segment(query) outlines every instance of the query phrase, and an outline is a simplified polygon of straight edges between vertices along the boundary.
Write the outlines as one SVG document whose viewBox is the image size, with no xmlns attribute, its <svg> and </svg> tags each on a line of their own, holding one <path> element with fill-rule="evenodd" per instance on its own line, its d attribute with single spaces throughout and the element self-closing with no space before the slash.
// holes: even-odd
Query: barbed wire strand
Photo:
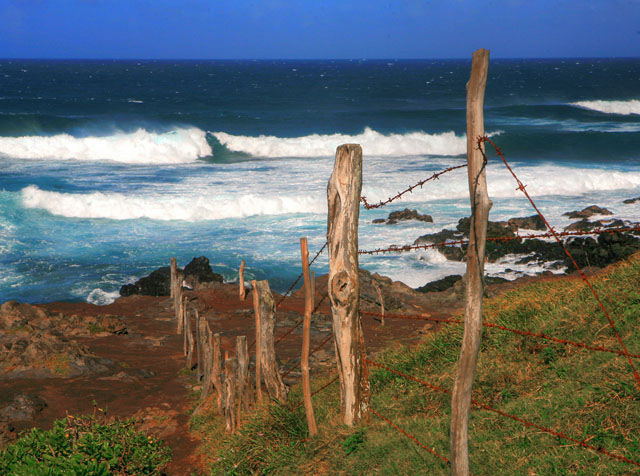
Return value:
<svg viewBox="0 0 640 476">
<path fill-rule="evenodd" d="M 428 178 L 420 181 L 401 192 L 399 192 L 394 196 L 387 199 L 376 204 L 369 204 L 367 201 L 365 196 L 361 196 L 360 200 L 364 203 L 364 207 L 368 210 L 370 209 L 379 208 L 388 204 L 400 198 L 407 193 L 411 193 L 415 189 L 419 187 L 421 188 L 427 182 L 432 180 L 437 179 L 442 175 L 456 169 L 467 167 L 467 163 L 457 166 L 450 167 L 440 172 L 435 173 Z"/>
<path fill-rule="evenodd" d="M 573 256 L 566 247 L 558 235 L 538 208 L 528 193 L 525 186 L 520 180 L 507 162 L 500 148 L 490 139 L 486 136 L 478 138 L 478 148 L 486 161 L 486 156 L 482 147 L 482 143 L 488 143 L 492 145 L 496 151 L 496 154 L 500 157 L 518 185 L 517 190 L 522 191 L 534 209 L 543 221 L 556 240 L 572 262 L 582 279 L 590 290 L 607 319 L 610 327 L 614 332 L 620 346 L 624 352 L 631 367 L 638 387 L 640 390 L 640 376 L 618 331 L 612 318 L 585 273 L 581 270 Z"/>
<path fill-rule="evenodd" d="M 605 455 L 618 460 L 640 467 L 640 462 L 632 460 L 624 456 L 615 454 L 603 448 L 590 445 L 583 440 L 578 440 L 567 435 L 536 424 L 515 415 L 509 414 L 486 404 L 481 403 L 472 398 L 472 403 L 477 406 L 484 409 L 498 414 L 504 417 L 508 418 L 556 437 L 570 441 L 585 448 Z M 451 391 L 436 385 L 431 384 L 415 377 L 400 372 L 382 364 L 366 359 L 367 364 L 384 369 L 392 373 L 396 374 L 439 392 L 451 395 Z"/>
<path fill-rule="evenodd" d="M 533 337 L 561 344 L 570 345 L 588 350 L 611 353 L 622 356 L 628 355 L 619 350 L 611 349 L 600 346 L 596 346 L 584 343 L 549 336 L 543 333 L 538 333 L 512 328 L 489 322 L 483 322 L 482 325 L 489 328 L 493 328 L 524 336 Z M 448 323 L 463 324 L 462 320 L 454 318 L 435 318 L 428 316 L 409 315 L 389 314 L 385 314 L 385 318 L 429 321 L 441 323 Z M 378 317 L 382 317 L 382 314 L 369 311 L 361 311 L 361 314 L 369 315 Z M 640 354 L 628 354 L 633 358 L 640 359 Z"/>
</svg>

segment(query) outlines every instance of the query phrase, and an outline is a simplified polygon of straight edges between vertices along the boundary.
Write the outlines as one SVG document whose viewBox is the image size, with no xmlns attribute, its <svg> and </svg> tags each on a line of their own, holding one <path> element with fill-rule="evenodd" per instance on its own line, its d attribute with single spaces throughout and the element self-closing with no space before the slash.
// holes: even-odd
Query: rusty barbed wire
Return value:
<svg viewBox="0 0 640 476">
<path fill-rule="evenodd" d="M 640 224 L 633 226 L 605 228 L 601 227 L 590 230 L 581 230 L 557 232 L 549 232 L 537 234 L 508 236 L 485 238 L 489 242 L 505 242 L 541 238 L 545 238 L 573 236 L 598 235 L 606 233 L 613 234 L 617 232 L 640 232 Z M 468 244 L 468 240 L 448 240 L 443 242 L 418 245 L 403 245 L 405 246 L 392 245 L 387 248 L 380 248 L 372 250 L 359 250 L 358 254 L 363 255 L 369 254 L 370 255 L 383 253 L 398 253 L 423 249 L 435 248 L 445 246 L 464 245 Z"/>
<path fill-rule="evenodd" d="M 422 188 L 425 183 L 432 180 L 437 179 L 442 175 L 456 169 L 467 167 L 467 163 L 461 165 L 448 168 L 440 172 L 434 174 L 428 178 L 421 181 L 413 185 L 401 192 L 399 192 L 394 196 L 387 199 L 376 204 L 369 204 L 367 201 L 365 196 L 361 196 L 360 200 L 364 203 L 364 207 L 368 210 L 369 209 L 379 208 L 388 204 L 398 199 L 407 193 L 411 192 L 418 187 Z"/>
<path fill-rule="evenodd" d="M 275 342 L 276 346 L 278 343 L 289 335 L 303 323 L 303 317 L 295 325 L 289 329 L 276 340 Z M 312 311 L 312 315 L 316 312 L 325 299 L 329 296 L 327 292 L 320 300 Z M 304 314 L 304 312 L 297 309 L 289 308 L 282 308 L 280 309 L 299 313 Z"/>
<path fill-rule="evenodd" d="M 632 460 L 624 456 L 615 454 L 601 447 L 597 447 L 590 445 L 584 440 L 579 440 L 564 434 L 536 424 L 515 415 L 510 414 L 489 405 L 480 402 L 472 398 L 471 402 L 476 406 L 481 408 L 498 414 L 502 416 L 524 424 L 526 426 L 534 428 L 551 435 L 577 444 L 585 448 L 605 455 L 618 460 L 640 467 L 640 462 Z M 401 372 L 379 363 L 366 359 L 367 364 L 386 370 L 439 392 L 451 395 L 451 391 L 424 381 L 418 378 Z"/>
<path fill-rule="evenodd" d="M 303 273 L 302 272 L 290 286 L 286 292 L 282 295 L 280 299 L 276 305 L 276 310 L 280 306 L 283 301 L 286 300 L 293 289 L 303 277 Z M 309 263 L 309 267 L 313 264 L 328 245 L 327 240 L 325 242 L 318 252 L 316 254 L 313 259 Z"/>
<path fill-rule="evenodd" d="M 624 352 L 631 367 L 636 381 L 636 385 L 640 388 L 640 376 L 618 331 L 612 318 L 602 302 L 599 296 L 593 287 L 585 273 L 581 270 L 573 256 L 566 247 L 556 232 L 546 219 L 528 193 L 524 184 L 520 180 L 507 162 L 505 156 L 497 145 L 490 139 L 486 136 L 480 137 L 477 139 L 478 148 L 486 161 L 486 156 L 482 146 L 483 142 L 491 144 L 515 180 L 518 185 L 517 190 L 522 191 L 534 209 L 540 217 L 573 264 L 581 277 L 590 290 L 607 319 L 610 327 L 613 331 L 617 339 L 620 346 Z"/>
<path fill-rule="evenodd" d="M 315 396 L 316 395 L 324 390 L 339 379 L 339 375 L 336 375 L 335 377 L 328 382 L 313 392 L 311 393 L 311 397 Z M 293 407 L 293 410 L 295 410 L 301 406 L 303 405 L 304 401 L 301 401 Z"/>
<path fill-rule="evenodd" d="M 325 345 L 333 338 L 334 334 L 332 331 L 322 342 L 311 351 L 310 350 L 309 356 L 313 355 L 313 354 L 319 350 Z M 283 378 L 289 375 L 294 369 L 298 367 L 297 365 L 293 366 L 286 371 L 282 376 L 282 378 Z"/>
<path fill-rule="evenodd" d="M 570 345 L 588 350 L 602 352 L 611 353 L 622 356 L 628 355 L 622 351 L 599 346 L 595 346 L 581 342 L 549 336 L 543 333 L 539 333 L 511 328 L 493 323 L 483 321 L 482 326 L 489 328 L 493 328 L 524 336 L 539 338 L 545 340 L 560 344 Z M 385 318 L 429 321 L 434 322 L 441 323 L 464 324 L 464 321 L 454 318 L 435 318 L 428 316 L 389 314 L 384 314 Z M 368 311 L 361 311 L 361 314 L 382 317 L 382 314 Z M 640 354 L 629 354 L 631 358 L 640 359 Z"/>
</svg>

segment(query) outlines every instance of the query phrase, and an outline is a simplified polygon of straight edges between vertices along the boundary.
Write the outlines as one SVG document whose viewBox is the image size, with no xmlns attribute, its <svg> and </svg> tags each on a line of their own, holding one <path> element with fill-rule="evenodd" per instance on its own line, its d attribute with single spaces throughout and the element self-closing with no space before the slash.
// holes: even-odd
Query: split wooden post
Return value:
<svg viewBox="0 0 640 476">
<path fill-rule="evenodd" d="M 358 229 L 359 207 L 362 184 L 362 148 L 356 144 L 347 144 L 337 147 L 334 169 L 328 184 L 328 228 L 327 235 L 330 267 L 328 289 L 333 319 L 333 329 L 335 336 L 335 346 L 341 393 L 341 413 L 343 422 L 347 425 L 351 425 L 365 417 L 369 411 L 369 401 L 370 391 L 363 334 L 359 309 L 359 299 L 360 289 L 358 257 Z"/>
<path fill-rule="evenodd" d="M 175 257 L 172 257 L 170 263 L 170 296 L 171 298 L 175 298 L 176 289 L 177 285 L 177 262 Z"/>
<path fill-rule="evenodd" d="M 208 323 L 205 318 L 201 318 L 201 334 L 203 342 L 203 374 L 201 396 L 202 400 L 208 396 L 211 386 L 212 361 L 213 357 L 212 342 L 212 334 Z"/>
<path fill-rule="evenodd" d="M 240 419 L 241 409 L 248 411 L 250 401 L 249 366 L 248 349 L 246 336 L 236 336 L 236 355 L 238 367 L 237 368 L 237 394 L 238 392 L 237 411 L 238 419 Z"/>
<path fill-rule="evenodd" d="M 305 303 L 303 323 L 303 335 L 301 360 L 302 380 L 302 384 L 304 403 L 310 437 L 317 434 L 317 430 L 311 395 L 309 369 L 310 331 L 311 315 L 313 307 L 311 282 L 309 272 L 309 259 L 307 238 L 300 238 L 301 250 L 301 255 L 303 271 L 304 289 Z"/>
<path fill-rule="evenodd" d="M 376 279 L 372 278 L 372 283 L 377 293 L 381 308 L 381 325 L 384 326 L 385 324 L 385 310 L 384 297 L 382 292 L 379 286 L 375 280 Z"/>
<path fill-rule="evenodd" d="M 189 344 L 189 336 L 188 338 L 189 330 L 189 324 L 186 311 L 186 297 L 182 296 L 182 291 L 180 291 L 180 315 L 180 320 L 182 324 L 183 340 L 183 354 L 186 356 L 188 352 Z"/>
<path fill-rule="evenodd" d="M 274 333 L 275 329 L 275 301 L 272 294 L 267 280 L 255 282 L 256 293 L 258 297 L 259 309 L 258 313 L 260 318 L 260 365 L 262 369 L 262 377 L 270 397 L 281 402 L 286 401 L 288 390 L 282 379 L 277 366 L 275 351 Z"/>
<path fill-rule="evenodd" d="M 229 352 L 225 352 L 225 371 L 224 394 L 224 411 L 226 432 L 234 433 L 237 426 L 236 403 L 236 398 L 237 388 L 235 378 L 236 369 L 235 358 L 229 356 Z"/>
<path fill-rule="evenodd" d="M 478 138 L 484 135 L 483 105 L 489 62 L 489 50 L 481 49 L 473 52 L 471 75 L 467 87 L 467 138 L 468 176 L 471 206 L 471 217 L 467 257 L 465 318 L 462 345 L 457 367 L 451 403 L 450 442 L 451 474 L 455 476 L 469 476 L 468 433 L 469 417 L 474 379 L 482 332 L 482 303 L 484 287 L 483 283 L 487 222 L 490 208 L 492 204 L 488 197 L 485 172 L 486 164 L 477 142 Z"/>
<path fill-rule="evenodd" d="M 184 328 L 183 311 L 182 307 L 183 303 L 182 276 L 182 272 L 176 271 L 176 278 L 174 296 L 174 307 L 176 316 L 177 324 L 177 335 L 183 332 Z"/>
<path fill-rule="evenodd" d="M 213 335 L 213 356 L 211 378 L 213 386 L 216 392 L 216 400 L 219 414 L 223 416 L 223 410 L 224 392 L 222 374 L 223 376 L 222 367 L 223 360 L 222 360 L 221 337 L 219 333 Z"/>
<path fill-rule="evenodd" d="M 261 337 L 260 339 L 261 331 L 260 306 L 256 280 L 251 281 L 255 320 L 256 333 L 255 342 L 256 352 L 255 359 L 256 394 L 257 400 L 260 404 L 263 401 L 261 384 L 262 380 L 261 373 Z"/>
<path fill-rule="evenodd" d="M 245 260 L 242 260 L 240 265 L 239 272 L 239 297 L 241 301 L 244 301 L 246 296 L 245 284 L 244 283 L 244 278 Z"/>
</svg>

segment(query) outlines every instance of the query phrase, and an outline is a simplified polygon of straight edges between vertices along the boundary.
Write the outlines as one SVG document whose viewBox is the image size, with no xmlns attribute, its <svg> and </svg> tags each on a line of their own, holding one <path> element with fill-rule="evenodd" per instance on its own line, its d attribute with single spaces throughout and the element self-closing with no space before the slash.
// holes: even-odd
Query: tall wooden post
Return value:
<svg viewBox="0 0 640 476">
<path fill-rule="evenodd" d="M 255 342 L 256 351 L 255 360 L 256 395 L 257 402 L 261 403 L 263 399 L 262 394 L 261 381 L 262 383 L 261 372 L 261 325 L 260 312 L 259 297 L 257 287 L 257 283 L 256 279 L 251 281 L 255 320 L 256 333 Z"/>
<path fill-rule="evenodd" d="M 207 397 L 211 387 L 213 352 L 213 339 L 211 329 L 204 316 L 201 320 L 201 334 L 203 336 L 203 375 L 201 397 L 203 399 Z"/>
<path fill-rule="evenodd" d="M 309 268 L 308 247 L 307 238 L 300 238 L 301 248 L 301 255 L 303 271 L 304 285 L 305 307 L 303 322 L 303 336 L 301 360 L 302 380 L 302 384 L 304 403 L 310 437 L 317 434 L 317 429 L 312 402 L 310 385 L 309 368 L 310 332 L 311 315 L 313 308 L 312 291 L 309 273 Z"/>
<path fill-rule="evenodd" d="M 203 335 L 201 323 L 199 314 L 197 309 L 194 309 L 195 317 L 195 329 L 196 337 L 195 341 L 196 347 L 195 351 L 196 355 L 196 371 L 197 381 L 200 382 L 203 376 L 203 346 L 202 341 Z"/>
<path fill-rule="evenodd" d="M 276 361 L 274 335 L 275 327 L 275 301 L 272 294 L 267 280 L 255 282 L 256 291 L 258 296 L 260 323 L 260 365 L 262 369 L 262 377 L 270 397 L 281 402 L 285 402 L 288 391 L 278 370 L 278 366 Z"/>
<path fill-rule="evenodd" d="M 230 357 L 228 352 L 225 352 L 225 366 L 224 397 L 224 411 L 226 431 L 230 433 L 235 432 L 237 426 L 236 401 L 237 389 L 235 377 L 236 373 L 236 366 L 235 357 Z"/>
<path fill-rule="evenodd" d="M 177 332 L 178 334 L 182 333 L 184 329 L 183 308 L 183 291 L 182 286 L 183 276 L 181 272 L 177 271 L 176 274 L 176 279 L 174 295 L 174 307 L 176 316 L 177 324 Z"/>
<path fill-rule="evenodd" d="M 246 290 L 245 289 L 244 278 L 245 260 L 242 260 L 241 263 L 239 270 L 239 297 L 241 301 L 244 301 L 245 299 Z"/>
<path fill-rule="evenodd" d="M 341 393 L 341 411 L 343 422 L 348 426 L 368 415 L 370 390 L 359 306 L 360 283 L 358 271 L 358 229 L 359 207 L 362 184 L 362 148 L 356 144 L 347 144 L 337 147 L 334 169 L 328 184 L 328 230 L 327 235 L 330 265 L 328 291 L 333 317 L 333 329 L 335 336 L 335 346 Z"/>
<path fill-rule="evenodd" d="M 488 197 L 485 172 L 486 166 L 476 139 L 484 135 L 483 105 L 489 62 L 489 50 L 480 49 L 473 54 L 470 80 L 467 84 L 467 136 L 468 176 L 471 206 L 471 217 L 467 258 L 465 319 L 461 352 L 459 357 L 451 401 L 450 444 L 451 472 L 453 476 L 469 476 L 468 439 L 469 417 L 473 384 L 482 332 L 482 316 L 483 282 L 487 223 L 490 208 L 492 204 Z"/>
</svg>

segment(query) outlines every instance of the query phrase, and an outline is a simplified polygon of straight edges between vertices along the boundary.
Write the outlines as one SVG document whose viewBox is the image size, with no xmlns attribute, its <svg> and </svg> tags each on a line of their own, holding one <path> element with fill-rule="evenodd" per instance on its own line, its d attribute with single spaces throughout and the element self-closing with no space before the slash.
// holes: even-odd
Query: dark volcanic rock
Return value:
<svg viewBox="0 0 640 476">
<path fill-rule="evenodd" d="M 390 213 L 387 220 L 383 219 L 376 219 L 371 222 L 377 224 L 385 223 L 389 225 L 397 224 L 398 221 L 406 221 L 413 220 L 432 223 L 433 219 L 430 215 L 424 214 L 420 214 L 416 209 L 412 210 L 405 208 L 404 210 L 394 211 Z"/>
<path fill-rule="evenodd" d="M 223 283 L 223 277 L 212 270 L 209 263 L 209 259 L 203 256 L 197 258 L 193 258 L 191 262 L 184 268 L 185 281 L 192 287 L 196 289 L 200 287 L 207 287 L 208 283 Z"/>
<path fill-rule="evenodd" d="M 612 215 L 613 213 L 607 209 L 599 207 L 595 205 L 593 205 L 586 208 L 581 211 L 575 211 L 564 213 L 563 216 L 567 216 L 572 219 L 583 218 L 588 218 L 594 215 Z"/>
<path fill-rule="evenodd" d="M 497 222 L 489 221 L 487 227 L 487 238 L 515 237 L 515 234 L 508 222 L 500 221 L 502 222 Z M 465 237 L 469 237 L 470 223 L 470 217 L 466 217 L 459 220 L 457 227 L 457 230 L 463 233 Z"/>
<path fill-rule="evenodd" d="M 440 292 L 448 289 L 454 286 L 457 282 L 463 280 L 462 276 L 458 275 L 450 275 L 435 281 L 430 282 L 416 289 L 416 291 L 424 293 L 431 292 Z"/>
<path fill-rule="evenodd" d="M 142 278 L 133 284 L 127 284 L 121 287 L 120 292 L 120 296 L 128 296 L 136 294 L 155 296 L 170 296 L 170 280 L 171 274 L 170 267 L 161 267 L 147 276 Z M 209 264 L 209 259 L 203 256 L 193 259 L 184 269 L 184 281 L 194 289 L 208 287 L 213 283 L 223 283 L 223 277 L 212 270 Z"/>
<path fill-rule="evenodd" d="M 542 218 L 538 215 L 531 215 L 533 216 L 525 217 L 513 218 L 509 219 L 507 223 L 514 231 L 519 229 L 534 230 L 545 230 L 546 226 Z"/>
<path fill-rule="evenodd" d="M 597 220 L 592 222 L 585 218 L 571 224 L 564 228 L 565 231 L 588 231 L 592 230 L 596 228 L 601 228 L 622 227 L 626 225 L 622 220 L 618 219 L 608 220 Z"/>
<path fill-rule="evenodd" d="M 632 204 L 638 201 L 640 201 L 640 197 L 637 197 L 635 198 L 623 200 L 623 203 L 626 204 Z"/>
</svg>

